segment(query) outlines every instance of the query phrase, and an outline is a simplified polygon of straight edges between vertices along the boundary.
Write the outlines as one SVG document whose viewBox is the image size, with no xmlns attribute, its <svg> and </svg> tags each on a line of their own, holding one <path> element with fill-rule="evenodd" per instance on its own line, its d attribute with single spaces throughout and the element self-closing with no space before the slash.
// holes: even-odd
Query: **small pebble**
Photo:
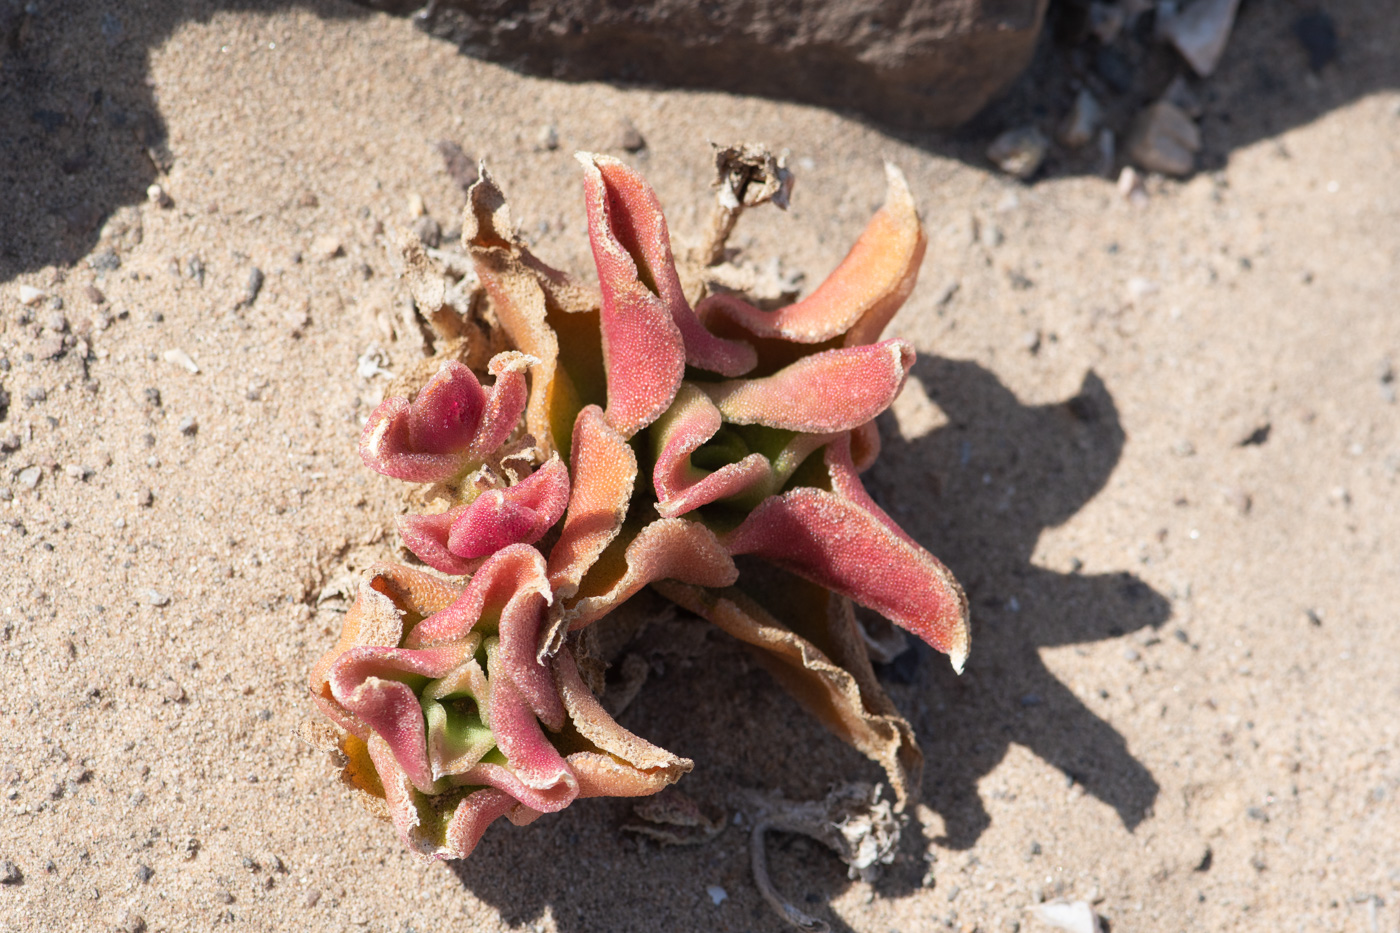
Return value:
<svg viewBox="0 0 1400 933">
<path fill-rule="evenodd" d="M 150 201 L 163 209 L 167 209 L 173 206 L 174 202 L 170 196 L 160 184 L 151 184 L 147 190 L 147 196 Z"/>
<path fill-rule="evenodd" d="M 713 904 L 717 906 L 721 904 L 728 899 L 727 891 L 721 886 L 713 885 L 707 887 L 706 891 Z"/>
<path fill-rule="evenodd" d="M 1103 118 L 1103 107 L 1089 90 L 1081 90 L 1076 97 L 1075 102 L 1058 129 L 1057 137 L 1062 144 L 1071 148 L 1081 148 L 1093 140 L 1096 135 Z"/>
<path fill-rule="evenodd" d="M 105 303 L 106 299 L 104 293 L 94 285 L 87 285 L 84 290 L 86 298 L 92 303 L 98 305 Z"/>
<path fill-rule="evenodd" d="M 101 272 L 110 272 L 121 268 L 121 259 L 114 250 L 108 248 L 93 254 L 88 260 L 88 264 L 93 270 Z"/>
<path fill-rule="evenodd" d="M 92 477 L 95 472 L 92 468 L 76 464 L 69 464 L 64 467 L 64 473 L 72 479 L 79 481 L 86 481 Z"/>
<path fill-rule="evenodd" d="M 152 490 L 148 487 L 140 487 L 136 493 L 136 504 L 140 507 L 150 507 L 153 503 L 154 498 Z"/>
<path fill-rule="evenodd" d="M 1130 648 L 1124 648 L 1123 655 L 1124 659 L 1131 662 L 1135 662 L 1141 659 L 1141 654 L 1136 649 Z"/>
<path fill-rule="evenodd" d="M 26 390 L 25 394 L 25 398 L 28 402 L 33 403 L 44 402 L 47 398 L 47 392 L 45 388 L 41 386 L 34 386 Z"/>
<path fill-rule="evenodd" d="M 553 125 L 545 125 L 539 128 L 537 136 L 537 143 L 539 148 L 552 151 L 559 148 L 559 138 L 557 130 Z"/>
<path fill-rule="evenodd" d="M 256 301 L 265 281 L 265 277 L 262 271 L 257 267 L 253 267 L 250 271 L 241 305 L 248 308 Z"/>
<path fill-rule="evenodd" d="M 1044 134 L 1035 126 L 1025 126 L 1008 130 L 996 138 L 987 150 L 987 157 L 1003 171 L 1023 180 L 1028 179 L 1036 173 L 1045 159 L 1049 143 Z"/>
<path fill-rule="evenodd" d="M 146 920 L 139 914 L 128 912 L 122 918 L 119 922 L 117 929 L 122 933 L 144 933 L 147 929 Z"/>
<path fill-rule="evenodd" d="M 162 404 L 162 397 L 159 389 L 155 387 L 147 387 L 144 392 L 146 402 L 153 407 L 159 408 Z M 153 435 L 147 435 L 151 437 L 153 442 Z"/>
<path fill-rule="evenodd" d="M 1182 176 L 1189 174 L 1195 168 L 1195 158 L 1202 144 L 1199 130 L 1189 116 L 1174 104 L 1166 100 L 1160 100 L 1142 111 L 1135 120 L 1127 144 L 1127 156 L 1140 168 L 1169 175 Z"/>
<path fill-rule="evenodd" d="M 69 328 L 69 323 L 66 317 L 61 313 L 56 311 L 47 316 L 45 320 L 45 327 L 49 330 L 56 333 L 66 333 Z"/>
<path fill-rule="evenodd" d="M 183 702 L 187 697 L 182 685 L 172 680 L 166 681 L 162 689 L 162 695 L 170 702 L 178 703 Z"/>
<path fill-rule="evenodd" d="M 305 891 L 301 899 L 302 906 L 307 909 L 315 907 L 321 898 L 321 891 L 316 888 L 312 888 Z"/>
<path fill-rule="evenodd" d="M 66 349 L 63 336 L 56 334 L 49 334 L 39 340 L 35 349 L 35 357 L 41 360 L 57 359 L 63 355 Z"/>
<path fill-rule="evenodd" d="M 179 366 L 192 374 L 198 374 L 200 371 L 199 367 L 193 359 L 184 351 L 178 348 L 173 348 L 163 352 L 163 357 L 166 361 Z"/>
<path fill-rule="evenodd" d="M 48 294 L 41 289 L 27 285 L 21 285 L 19 288 L 19 299 L 22 305 L 29 306 L 34 306 L 39 304 Z"/>
<path fill-rule="evenodd" d="M 0 451 L 8 452 L 12 452 L 19 449 L 22 445 L 22 437 L 18 432 L 13 432 L 0 440 Z"/>
<path fill-rule="evenodd" d="M 6 859 L 0 862 L 0 884 L 9 885 L 13 885 L 21 883 L 23 879 L 23 874 L 16 864 L 10 860 Z"/>
<path fill-rule="evenodd" d="M 1299 17 L 1294 24 L 1294 34 L 1306 52 L 1311 70 L 1318 72 L 1337 57 L 1338 39 L 1334 21 L 1328 13 L 1322 10 L 1315 10 Z"/>
<path fill-rule="evenodd" d="M 620 148 L 631 153 L 635 153 L 645 148 L 647 144 L 641 133 L 629 119 L 624 117 L 618 120 L 615 132 L 615 148 Z"/>
<path fill-rule="evenodd" d="M 153 869 L 144 864 L 139 864 L 135 872 L 135 876 L 138 881 L 143 884 L 148 883 L 155 873 Z"/>
<path fill-rule="evenodd" d="M 195 436 L 199 429 L 197 420 L 193 416 L 185 415 L 179 423 L 179 429 L 180 433 L 186 436 L 191 437 Z"/>
<path fill-rule="evenodd" d="M 344 255 L 343 245 L 339 238 L 332 235 L 322 235 L 313 240 L 310 249 L 310 254 L 313 259 L 320 261 L 327 261 L 333 258 Z"/>
<path fill-rule="evenodd" d="M 17 476 L 19 483 L 28 489 L 32 489 L 36 488 L 42 478 L 43 472 L 39 466 L 30 466 L 20 471 Z"/>
<path fill-rule="evenodd" d="M 145 589 L 141 594 L 144 602 L 151 606 L 160 607 L 168 606 L 172 598 L 167 594 L 154 589 Z"/>
</svg>

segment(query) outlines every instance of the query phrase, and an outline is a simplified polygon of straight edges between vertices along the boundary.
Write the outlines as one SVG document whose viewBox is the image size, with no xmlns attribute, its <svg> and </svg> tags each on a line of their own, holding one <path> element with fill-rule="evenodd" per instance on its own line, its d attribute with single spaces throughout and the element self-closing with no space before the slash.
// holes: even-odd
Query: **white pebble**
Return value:
<svg viewBox="0 0 1400 933">
<path fill-rule="evenodd" d="M 713 885 L 706 888 L 707 893 L 711 899 L 713 904 L 717 906 L 729 898 L 727 892 L 722 886 Z"/>
<path fill-rule="evenodd" d="M 182 350 L 176 348 L 164 351 L 163 358 L 167 361 L 175 364 L 185 369 L 192 374 L 196 374 L 200 371 L 198 366 L 192 358 Z"/>
<path fill-rule="evenodd" d="M 28 306 L 38 305 L 47 295 L 44 291 L 35 287 L 27 285 L 21 285 L 19 288 L 19 299 L 22 304 Z"/>
</svg>

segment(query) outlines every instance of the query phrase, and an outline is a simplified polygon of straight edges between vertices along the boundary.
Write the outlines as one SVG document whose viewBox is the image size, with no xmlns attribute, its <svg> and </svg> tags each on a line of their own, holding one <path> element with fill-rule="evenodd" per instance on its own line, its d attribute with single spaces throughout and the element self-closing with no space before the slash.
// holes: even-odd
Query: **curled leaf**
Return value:
<svg viewBox="0 0 1400 933">
<path fill-rule="evenodd" d="M 849 442 L 843 438 L 828 445 L 825 457 L 831 490 L 802 486 L 765 500 L 724 540 L 733 555 L 752 554 L 873 609 L 949 656 L 955 669 L 961 672 L 969 650 L 968 605 L 963 590 L 945 566 L 908 536 L 868 497 L 860 483 L 851 460 Z"/>
<path fill-rule="evenodd" d="M 885 205 L 874 215 L 852 249 L 834 271 L 810 295 L 795 304 L 773 312 L 765 312 L 730 294 L 716 294 L 704 299 L 696 310 L 701 320 L 724 334 L 732 330 L 802 344 L 822 343 L 844 335 L 844 346 L 857 346 L 874 341 L 913 290 L 927 244 L 906 179 L 896 167 L 886 163 L 887 191 Z"/>
</svg>

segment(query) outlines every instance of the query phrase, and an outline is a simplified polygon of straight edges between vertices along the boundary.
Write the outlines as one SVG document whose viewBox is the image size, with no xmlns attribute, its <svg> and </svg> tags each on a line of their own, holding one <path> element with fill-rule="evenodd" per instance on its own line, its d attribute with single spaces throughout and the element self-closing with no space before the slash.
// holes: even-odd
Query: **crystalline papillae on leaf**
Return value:
<svg viewBox="0 0 1400 933">
<path fill-rule="evenodd" d="M 412 397 L 389 397 L 370 415 L 359 444 L 366 466 L 391 477 L 432 486 L 438 511 L 404 516 L 399 529 L 407 548 L 435 571 L 466 579 L 461 586 L 403 567 L 380 567 L 363 580 L 338 645 L 312 669 L 312 697 L 339 731 L 345 778 L 417 853 L 464 858 L 501 815 L 521 825 L 583 797 L 651 795 L 679 779 L 692 764 L 627 732 L 608 715 L 580 675 L 575 632 L 597 623 L 646 586 L 750 645 L 777 680 L 833 732 L 886 768 L 899 810 L 917 793 L 922 758 L 911 731 L 874 678 L 851 600 L 879 612 L 963 664 L 968 647 L 966 598 L 947 569 L 896 526 L 865 492 L 856 474 L 872 463 L 880 446 L 873 419 L 898 395 L 914 360 L 904 340 L 874 341 L 913 287 L 926 244 L 904 176 L 890 166 L 888 199 L 835 272 L 806 298 L 776 312 L 763 311 L 732 295 L 710 295 L 693 308 L 681 286 L 661 205 L 641 176 L 615 158 L 583 154 L 585 204 L 599 287 L 583 286 L 537 259 L 514 233 L 504 198 L 485 168 L 469 193 L 462 242 L 498 326 L 514 349 L 488 358 L 489 388 L 461 361 L 473 359 L 464 337 Z M 416 300 L 438 316 L 457 307 L 425 278 L 430 257 L 409 240 L 404 263 Z M 743 554 L 782 569 L 751 573 Z"/>
</svg>

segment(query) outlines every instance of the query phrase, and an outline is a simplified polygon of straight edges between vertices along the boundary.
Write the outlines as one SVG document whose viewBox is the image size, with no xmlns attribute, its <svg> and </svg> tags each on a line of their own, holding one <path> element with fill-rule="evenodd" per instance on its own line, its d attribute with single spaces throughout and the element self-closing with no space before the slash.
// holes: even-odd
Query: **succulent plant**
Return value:
<svg viewBox="0 0 1400 933">
<path fill-rule="evenodd" d="M 922 759 L 910 731 L 874 678 L 851 603 L 868 607 L 947 654 L 960 671 L 969 647 L 967 600 L 952 575 L 873 502 L 858 479 L 879 453 L 874 418 L 897 397 L 915 357 L 906 341 L 876 339 L 914 287 L 926 243 L 906 181 L 889 166 L 887 201 L 837 269 L 805 299 L 775 311 L 762 310 L 734 294 L 684 286 L 658 199 L 640 175 L 614 158 L 581 153 L 590 242 L 598 274 L 598 289 L 575 282 L 537 259 L 513 233 L 505 200 L 485 169 L 469 194 L 462 241 L 510 349 L 488 359 L 489 389 L 464 362 L 447 358 L 413 397 L 388 397 L 367 420 L 359 445 L 364 464 L 381 474 L 424 486 L 434 509 L 401 519 L 402 541 L 424 564 L 464 585 L 403 566 L 381 566 L 363 581 L 339 643 L 311 672 L 312 696 L 334 726 L 346 778 L 417 853 L 464 858 L 497 817 L 523 824 L 583 797 L 650 795 L 675 781 L 693 765 L 627 732 L 605 712 L 579 670 L 591 660 L 580 635 L 646 586 L 756 648 L 777 679 L 832 730 L 885 767 L 901 809 L 916 791 Z M 424 266 L 421 247 L 408 243 L 410 277 Z"/>
</svg>

